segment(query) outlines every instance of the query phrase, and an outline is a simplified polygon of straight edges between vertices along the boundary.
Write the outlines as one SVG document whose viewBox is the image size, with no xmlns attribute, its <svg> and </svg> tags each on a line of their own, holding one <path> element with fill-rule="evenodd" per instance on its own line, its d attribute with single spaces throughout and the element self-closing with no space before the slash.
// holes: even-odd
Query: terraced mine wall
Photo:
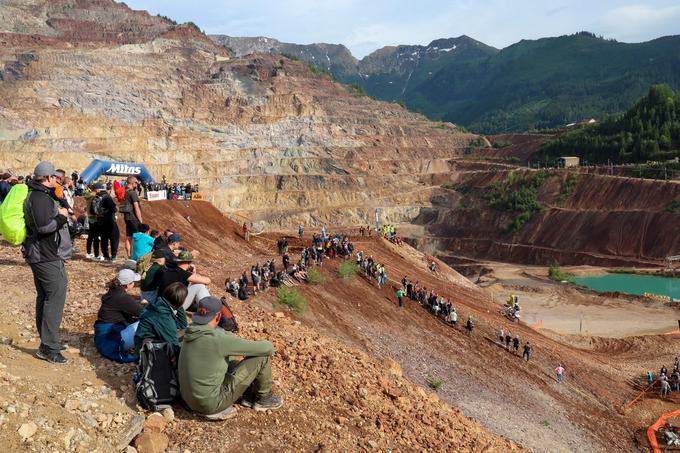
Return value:
<svg viewBox="0 0 680 453">
<path fill-rule="evenodd" d="M 420 224 L 421 230 L 411 230 L 409 241 L 422 250 L 437 255 L 450 262 L 455 262 L 457 256 L 532 264 L 584 264 L 610 266 L 660 266 L 666 257 L 680 252 L 680 243 L 675 227 L 680 219 L 680 187 L 679 183 L 593 175 L 564 171 L 542 172 L 543 181 L 536 190 L 535 200 L 540 206 L 519 229 L 512 230 L 513 222 L 526 211 L 506 207 L 498 208 L 493 206 L 492 194 L 496 193 L 504 201 L 521 201 L 524 195 L 518 183 L 508 184 L 509 174 L 514 173 L 515 182 L 524 175 L 535 176 L 539 172 L 513 171 L 480 171 L 461 174 L 459 182 L 440 192 L 431 209 L 424 209 L 414 223 Z"/>
</svg>

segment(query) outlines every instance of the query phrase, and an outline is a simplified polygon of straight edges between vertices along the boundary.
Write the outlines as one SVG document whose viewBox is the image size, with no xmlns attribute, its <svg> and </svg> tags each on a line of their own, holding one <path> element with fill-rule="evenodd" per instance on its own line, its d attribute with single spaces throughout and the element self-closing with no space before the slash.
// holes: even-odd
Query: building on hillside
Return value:
<svg viewBox="0 0 680 453">
<path fill-rule="evenodd" d="M 580 165 L 580 161 L 579 157 L 568 157 L 564 156 L 566 157 L 560 157 L 558 160 L 558 167 L 563 168 L 573 167 L 577 167 Z"/>
</svg>

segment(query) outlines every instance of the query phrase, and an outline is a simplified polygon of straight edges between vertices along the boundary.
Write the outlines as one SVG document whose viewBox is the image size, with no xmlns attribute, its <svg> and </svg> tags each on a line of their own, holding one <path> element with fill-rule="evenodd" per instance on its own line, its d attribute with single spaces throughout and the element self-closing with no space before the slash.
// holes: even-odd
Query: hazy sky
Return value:
<svg viewBox="0 0 680 453">
<path fill-rule="evenodd" d="M 435 39 L 459 36 L 464 34 L 490 45 L 501 48 L 523 39 L 562 35 L 584 30 L 626 42 L 639 42 L 666 35 L 680 34 L 680 2 L 676 0 L 629 1 L 623 0 L 417 0 L 277 0 L 126 0 L 130 7 L 168 16 L 180 22 L 193 21 L 209 34 L 225 34 L 233 36 L 266 36 L 284 41 L 304 44 L 316 42 L 344 43 L 359 58 L 382 46 L 400 44 L 426 44 Z"/>
</svg>

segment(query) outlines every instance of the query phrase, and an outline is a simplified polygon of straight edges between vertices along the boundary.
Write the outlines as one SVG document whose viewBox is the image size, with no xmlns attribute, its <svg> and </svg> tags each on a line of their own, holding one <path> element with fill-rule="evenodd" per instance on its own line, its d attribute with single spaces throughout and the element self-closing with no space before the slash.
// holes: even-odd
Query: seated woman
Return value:
<svg viewBox="0 0 680 453">
<path fill-rule="evenodd" d="M 175 282 L 170 284 L 156 300 L 154 303 L 149 303 L 143 312 L 140 318 L 139 324 L 134 337 L 134 344 L 136 351 L 140 351 L 143 343 L 147 339 L 157 342 L 164 342 L 169 343 L 179 348 L 180 344 L 178 336 L 178 331 L 186 329 L 188 324 L 185 311 L 182 306 L 188 294 L 187 286 L 180 282 Z"/>
<path fill-rule="evenodd" d="M 133 352 L 134 344 L 133 340 L 138 324 L 138 320 L 143 310 L 145 301 L 141 301 L 128 293 L 141 278 L 140 275 L 129 269 L 122 269 L 114 280 L 109 283 L 107 293 L 102 296 L 102 303 L 94 327 L 96 348 L 103 356 L 120 363 L 135 362 L 138 356 Z"/>
</svg>

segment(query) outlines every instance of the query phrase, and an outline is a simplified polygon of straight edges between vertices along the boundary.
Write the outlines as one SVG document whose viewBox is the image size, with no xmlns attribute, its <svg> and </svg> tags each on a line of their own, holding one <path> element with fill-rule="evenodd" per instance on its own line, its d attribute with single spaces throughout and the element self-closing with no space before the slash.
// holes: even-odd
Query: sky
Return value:
<svg viewBox="0 0 680 453">
<path fill-rule="evenodd" d="M 586 31 L 625 42 L 640 42 L 667 35 L 680 34 L 680 2 L 675 0 L 626 1 L 622 0 L 416 0 L 204 0 L 125 0 L 129 7 L 167 16 L 179 22 L 192 21 L 209 34 L 223 34 L 233 36 L 264 36 L 299 44 L 320 42 L 345 44 L 358 59 L 383 46 L 402 44 L 427 44 L 435 39 L 467 35 L 494 47 L 503 48 L 522 39 L 534 39 Z"/>
</svg>

